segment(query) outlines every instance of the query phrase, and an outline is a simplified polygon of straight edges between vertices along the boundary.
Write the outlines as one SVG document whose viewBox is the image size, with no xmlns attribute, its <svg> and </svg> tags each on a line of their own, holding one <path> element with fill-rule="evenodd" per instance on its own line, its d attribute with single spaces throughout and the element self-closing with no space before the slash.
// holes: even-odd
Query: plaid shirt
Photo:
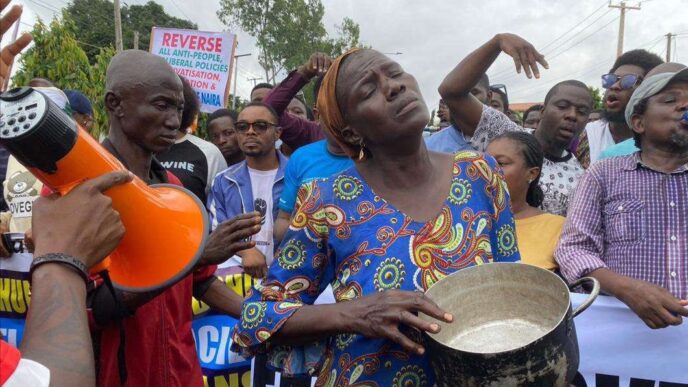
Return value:
<svg viewBox="0 0 688 387">
<path fill-rule="evenodd" d="M 604 160 L 591 166 L 580 181 L 568 214 L 559 246 L 555 254 L 563 275 L 571 282 L 599 268 L 607 268 L 621 275 L 653 283 L 667 289 L 675 296 L 681 299 L 688 299 L 688 163 L 669 174 L 654 170 L 642 163 L 637 152 L 631 155 Z"/>
</svg>

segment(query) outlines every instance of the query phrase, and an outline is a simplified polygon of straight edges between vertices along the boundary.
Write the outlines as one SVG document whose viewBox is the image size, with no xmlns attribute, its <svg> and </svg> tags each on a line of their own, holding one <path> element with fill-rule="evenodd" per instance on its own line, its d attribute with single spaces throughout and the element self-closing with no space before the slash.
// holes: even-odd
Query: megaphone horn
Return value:
<svg viewBox="0 0 688 387">
<path fill-rule="evenodd" d="M 91 271 L 98 271 L 107 267 L 114 286 L 125 291 L 136 292 L 147 292 L 170 286 L 186 275 L 194 268 L 204 248 L 209 226 L 206 210 L 199 199 L 182 187 L 165 184 L 149 186 L 136 176 L 131 182 L 109 189 L 104 193 L 112 199 L 113 208 L 119 212 L 126 231 L 122 241 L 108 258 Z M 0 95 L 0 143 L 22 164 L 45 185 L 64 194 L 83 181 L 114 171 L 125 171 L 125 167 L 72 119 L 44 95 L 28 87 L 14 88 Z"/>
</svg>

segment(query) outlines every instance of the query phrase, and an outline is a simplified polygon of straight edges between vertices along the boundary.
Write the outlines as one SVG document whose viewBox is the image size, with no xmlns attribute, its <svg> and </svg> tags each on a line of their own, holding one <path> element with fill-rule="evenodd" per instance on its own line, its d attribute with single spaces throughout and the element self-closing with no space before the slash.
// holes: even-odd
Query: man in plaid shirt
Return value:
<svg viewBox="0 0 688 387">
<path fill-rule="evenodd" d="M 640 151 L 630 155 L 604 160 L 593 165 L 579 182 L 556 255 L 563 275 L 571 281 L 587 275 L 599 279 L 603 290 L 624 302 L 650 327 L 654 329 L 680 324 L 688 316 L 688 68 L 677 64 L 663 64 L 652 70 L 642 84 L 635 91 L 626 109 L 626 120 L 634 132 L 634 139 Z"/>
</svg>

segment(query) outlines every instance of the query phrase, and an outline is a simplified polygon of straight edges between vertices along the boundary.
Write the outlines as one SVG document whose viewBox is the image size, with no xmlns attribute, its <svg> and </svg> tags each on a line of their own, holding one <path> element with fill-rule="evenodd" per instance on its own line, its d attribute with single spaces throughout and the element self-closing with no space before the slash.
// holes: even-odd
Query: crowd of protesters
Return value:
<svg viewBox="0 0 688 387">
<path fill-rule="evenodd" d="M 110 129 L 101 144 L 131 172 L 107 175 L 87 182 L 60 198 L 0 147 L 0 173 L 4 173 L 0 277 L 21 281 L 17 289 L 32 289 L 31 308 L 3 311 L 2 316 L 25 325 L 21 346 L 4 336 L 0 349 L 0 385 L 202 386 L 203 382 L 191 331 L 191 297 L 195 297 L 220 312 L 240 319 L 232 334 L 232 350 L 294 378 L 316 376 L 320 386 L 368 382 L 391 386 L 402 378 L 433 386 L 435 378 L 417 331 L 437 332 L 440 327 L 417 318 L 418 311 L 450 324 L 453 318 L 421 293 L 431 285 L 461 268 L 489 262 L 521 262 L 551 270 L 570 283 L 586 275 L 598 279 L 604 293 L 620 299 L 651 329 L 681 324 L 688 313 L 688 68 L 640 49 L 621 54 L 602 77 L 603 110 L 595 111 L 589 87 L 575 78 L 558 83 L 521 116 L 511 110 L 506 86 L 491 84 L 486 72 L 499 55 L 511 56 L 519 73 L 538 78 L 547 61 L 527 40 L 512 34 L 498 34 L 457 63 L 439 86 L 439 132 L 424 136 L 430 116 L 415 78 L 390 58 L 372 49 L 352 49 L 335 59 L 317 52 L 277 85 L 259 84 L 252 90 L 250 103 L 237 112 L 221 108 L 206 117 L 207 141 L 193 134 L 200 112 L 196 92 L 161 58 L 137 49 L 120 52 L 109 62 L 103 93 Z M 169 287 L 143 294 L 110 291 L 92 276 L 85 287 L 78 268 L 94 266 L 114 249 L 125 230 L 102 191 L 128 182 L 133 174 L 149 184 L 166 183 L 184 186 L 206 204 L 212 231 L 194 271 Z M 91 103 L 79 90 L 59 90 L 48 79 L 36 78 L 29 84 L 70 114 L 83 130 L 91 130 L 94 123 Z M 245 300 L 213 275 L 219 264 L 251 277 Z M 25 34 L 2 50 L 0 86 L 8 76 L 10 62 L 32 39 Z M 22 9 L 13 6 L 2 18 L 2 34 L 17 19 Z M 314 82 L 313 106 L 306 104 L 301 90 Z"/>
</svg>

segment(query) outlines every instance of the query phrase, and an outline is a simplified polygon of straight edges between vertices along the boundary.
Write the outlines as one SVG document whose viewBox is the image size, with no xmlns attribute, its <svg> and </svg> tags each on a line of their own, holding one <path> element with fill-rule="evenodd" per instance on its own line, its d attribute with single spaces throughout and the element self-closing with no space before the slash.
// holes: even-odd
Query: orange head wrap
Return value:
<svg viewBox="0 0 688 387">
<path fill-rule="evenodd" d="M 334 60 L 322 80 L 317 99 L 317 106 L 319 113 L 321 123 L 324 129 L 329 132 L 347 155 L 352 158 L 357 159 L 361 150 L 359 146 L 350 144 L 346 142 L 342 134 L 342 130 L 347 126 L 338 104 L 336 96 L 336 84 L 341 63 L 346 57 L 355 52 L 361 50 L 358 48 L 354 48 L 343 54 Z"/>
</svg>

